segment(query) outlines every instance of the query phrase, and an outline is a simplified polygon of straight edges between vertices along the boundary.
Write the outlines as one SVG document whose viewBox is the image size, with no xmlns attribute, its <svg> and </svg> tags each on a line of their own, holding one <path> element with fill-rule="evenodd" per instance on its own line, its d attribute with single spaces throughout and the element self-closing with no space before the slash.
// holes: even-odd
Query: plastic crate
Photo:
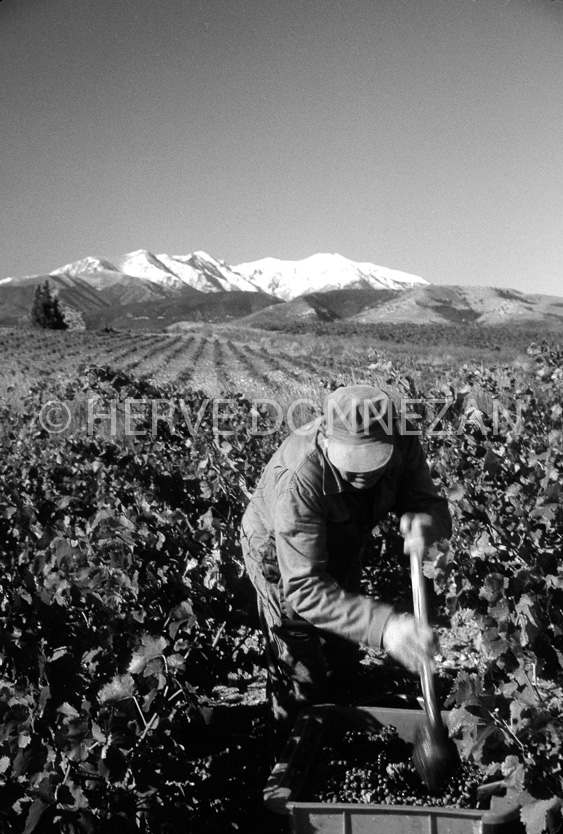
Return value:
<svg viewBox="0 0 563 834">
<path fill-rule="evenodd" d="M 425 716 L 420 710 L 365 707 L 339 707 L 328 705 L 313 708 L 300 716 L 280 760 L 274 767 L 264 790 L 264 801 L 269 810 L 289 816 L 289 831 L 293 834 L 519 834 L 525 830 L 520 821 L 519 807 L 506 804 L 502 798 L 494 797 L 490 811 L 468 810 L 451 807 L 309 802 L 300 800 L 300 792 L 322 744 L 324 727 L 342 722 L 346 728 L 364 730 L 377 729 L 390 724 L 395 726 L 403 740 L 413 742 L 416 729 Z M 444 720 L 448 722 L 448 712 L 443 712 Z"/>
</svg>

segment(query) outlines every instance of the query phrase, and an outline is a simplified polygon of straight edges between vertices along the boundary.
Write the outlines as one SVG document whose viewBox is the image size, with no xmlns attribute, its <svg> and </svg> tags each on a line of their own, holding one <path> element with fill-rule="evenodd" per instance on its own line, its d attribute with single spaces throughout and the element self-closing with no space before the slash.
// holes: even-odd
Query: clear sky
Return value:
<svg viewBox="0 0 563 834">
<path fill-rule="evenodd" d="M 481 284 L 563 295 L 563 0 L 1 0 L 0 9 L 0 277 L 45 272 L 87 255 L 109 257 L 142 248 L 174 255 L 201 249 L 232 264 L 269 256 L 296 260 L 318 252 L 337 252 L 349 258 L 413 272 L 436 284 Z"/>
</svg>

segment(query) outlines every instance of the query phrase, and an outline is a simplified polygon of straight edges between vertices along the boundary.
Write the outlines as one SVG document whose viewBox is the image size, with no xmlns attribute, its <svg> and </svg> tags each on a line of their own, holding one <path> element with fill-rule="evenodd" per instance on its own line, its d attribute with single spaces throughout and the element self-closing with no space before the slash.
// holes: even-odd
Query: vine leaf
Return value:
<svg viewBox="0 0 563 834">
<path fill-rule="evenodd" d="M 71 706 L 68 702 L 65 702 L 57 708 L 57 712 L 62 714 L 70 718 L 79 718 L 79 714 L 75 708 Z"/>
<path fill-rule="evenodd" d="M 98 695 L 99 703 L 110 703 L 129 699 L 133 697 L 135 688 L 135 683 L 131 675 L 128 674 L 124 675 L 117 675 L 107 684 L 102 687 Z"/>
<path fill-rule="evenodd" d="M 522 821 L 525 825 L 527 834 L 541 834 L 546 828 L 548 824 L 548 819 L 556 814 L 560 810 L 562 802 L 560 798 L 556 797 L 546 800 L 537 800 L 522 807 L 520 812 Z"/>
<path fill-rule="evenodd" d="M 128 767 L 126 758 L 121 750 L 114 745 L 110 744 L 103 751 L 99 764 L 100 773 L 112 782 L 122 782 L 127 772 Z"/>
<path fill-rule="evenodd" d="M 40 822 L 45 812 L 50 806 L 49 804 L 40 799 L 36 799 L 31 805 L 26 819 L 26 823 L 23 834 L 31 834 L 36 828 Z"/>
<path fill-rule="evenodd" d="M 128 670 L 132 674 L 140 674 L 150 662 L 162 656 L 165 649 L 168 644 L 166 639 L 162 637 L 155 638 L 147 634 L 142 636 L 141 641 L 141 646 L 134 651 Z"/>
<path fill-rule="evenodd" d="M 28 732 L 23 732 L 19 735 L 18 742 L 18 747 L 22 749 L 27 747 L 31 741 L 31 737 Z"/>
</svg>

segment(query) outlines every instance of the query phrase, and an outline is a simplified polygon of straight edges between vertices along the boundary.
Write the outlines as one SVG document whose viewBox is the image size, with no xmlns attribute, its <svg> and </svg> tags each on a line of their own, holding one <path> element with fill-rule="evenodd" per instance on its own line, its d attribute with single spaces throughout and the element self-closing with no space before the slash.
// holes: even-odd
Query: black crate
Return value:
<svg viewBox="0 0 563 834">
<path fill-rule="evenodd" d="M 506 804 L 501 798 L 493 797 L 491 810 L 469 810 L 450 807 L 428 807 L 422 806 L 308 802 L 300 800 L 300 793 L 323 742 L 324 727 L 342 723 L 347 729 L 375 730 L 387 725 L 394 725 L 403 739 L 412 743 L 417 727 L 425 717 L 421 710 L 366 707 L 340 707 L 328 705 L 313 708 L 300 716 L 281 758 L 273 769 L 264 791 L 264 801 L 269 810 L 289 816 L 289 829 L 292 834 L 519 834 L 525 830 L 520 820 L 519 807 Z M 443 716 L 447 725 L 448 713 L 444 711 Z"/>
</svg>

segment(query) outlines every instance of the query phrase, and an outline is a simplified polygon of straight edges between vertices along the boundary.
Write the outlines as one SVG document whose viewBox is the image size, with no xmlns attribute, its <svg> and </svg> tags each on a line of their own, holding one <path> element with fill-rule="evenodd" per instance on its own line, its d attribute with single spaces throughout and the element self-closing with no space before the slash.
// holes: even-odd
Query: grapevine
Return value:
<svg viewBox="0 0 563 834">
<path fill-rule="evenodd" d="M 259 437 L 249 431 L 254 404 L 242 394 L 230 394 L 222 412 L 222 426 L 235 434 L 218 436 L 205 403 L 210 392 L 188 386 L 193 379 L 225 385 L 241 375 L 242 348 L 235 349 L 223 330 L 216 339 L 90 332 L 50 334 L 10 331 L 2 336 L 4 392 L 18 397 L 15 408 L 4 397 L 0 409 L 0 644 L 0 831 L 137 831 L 143 834 L 230 830 L 229 813 L 243 825 L 246 793 L 237 790 L 240 773 L 255 784 L 255 801 L 266 773 L 263 744 L 251 715 L 239 740 L 232 718 L 218 727 L 213 695 L 216 686 L 251 680 L 262 664 L 252 594 L 244 575 L 237 533 L 248 495 L 287 427 Z M 437 620 L 446 637 L 449 621 L 462 612 L 474 626 L 476 665 L 439 678 L 464 756 L 470 760 L 442 797 L 421 794 L 405 747 L 390 737 L 388 758 L 373 752 L 384 741 L 351 736 L 345 740 L 346 758 L 335 745 L 330 792 L 315 787 L 317 800 L 474 806 L 476 781 L 494 778 L 495 789 L 519 805 L 528 834 L 557 829 L 563 795 L 563 509 L 563 373 L 561 348 L 542 342 L 531 345 L 520 369 L 503 362 L 433 368 L 427 356 L 402 360 L 378 348 L 345 348 L 339 357 L 294 337 L 284 349 L 257 352 L 258 338 L 249 334 L 248 370 L 255 374 L 258 355 L 270 368 L 259 381 L 270 390 L 287 365 L 290 384 L 308 372 L 312 355 L 319 358 L 318 399 L 349 373 L 415 399 L 432 476 L 448 496 L 455 524 L 452 541 L 437 548 L 425 568 L 434 587 Z M 51 437 L 36 419 L 43 402 L 55 398 L 78 405 L 87 397 L 95 398 L 104 414 L 112 401 L 170 399 L 174 405 L 170 420 L 140 438 L 111 437 L 100 428 Z M 364 589 L 408 606 L 411 588 L 395 517 L 373 531 Z M 135 377 L 124 365 L 145 372 L 144 363 L 165 357 L 167 384 Z M 506 420 L 494 428 L 494 406 L 501 402 L 514 418 L 516 401 L 521 404 L 522 431 Z M 426 431 L 434 416 L 432 400 L 442 396 L 451 402 L 435 433 Z M 80 369 L 85 353 L 109 363 Z M 150 427 L 150 411 L 141 408 L 137 428 Z M 212 375 L 200 372 L 203 358 L 216 370 Z M 237 775 L 228 770 L 237 755 Z"/>
</svg>

